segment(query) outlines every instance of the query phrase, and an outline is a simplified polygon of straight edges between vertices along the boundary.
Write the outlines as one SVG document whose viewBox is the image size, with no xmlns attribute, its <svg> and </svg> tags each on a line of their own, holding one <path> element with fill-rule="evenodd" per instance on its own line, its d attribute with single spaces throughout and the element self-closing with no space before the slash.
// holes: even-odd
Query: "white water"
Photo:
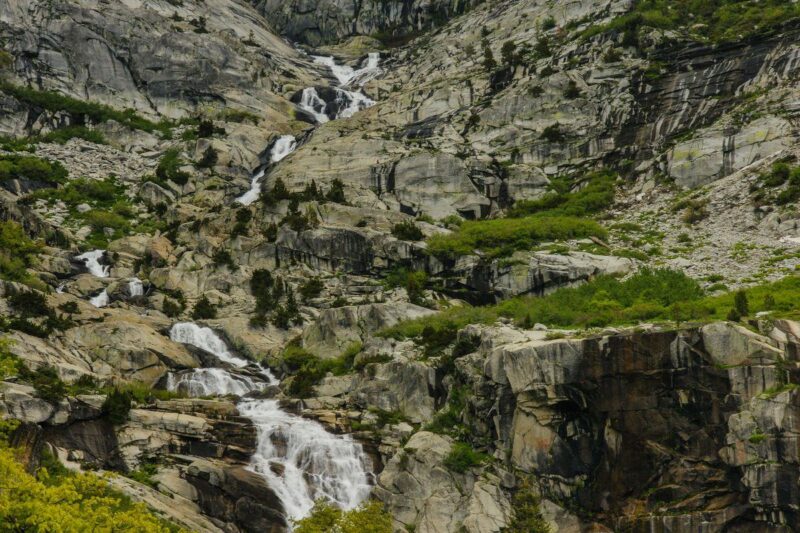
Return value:
<svg viewBox="0 0 800 533">
<path fill-rule="evenodd" d="M 357 70 L 347 65 L 338 65 L 333 57 L 329 56 L 312 56 L 315 63 L 324 65 L 329 67 L 334 76 L 338 81 L 340 87 L 344 87 L 353 83 L 353 85 L 362 86 L 368 81 L 378 76 L 382 72 L 379 66 L 380 56 L 378 52 L 368 54 L 365 64 Z"/>
<path fill-rule="evenodd" d="M 219 360 L 240 367 L 248 366 L 249 362 L 241 358 L 236 357 L 230 353 L 225 342 L 216 335 L 213 330 L 207 327 L 201 327 L 194 323 L 186 322 L 174 324 L 170 331 L 170 338 L 172 341 L 191 345 L 204 350 L 217 356 Z"/>
<path fill-rule="evenodd" d="M 97 277 L 108 277 L 110 268 L 109 266 L 100 264 L 99 260 L 105 255 L 105 250 L 93 250 L 74 257 L 75 259 L 83 261 L 90 273 Z"/>
<path fill-rule="evenodd" d="M 324 65 L 330 68 L 339 85 L 335 89 L 337 102 L 340 110 L 334 117 L 330 117 L 325 113 L 326 103 L 319 95 L 314 87 L 310 87 L 303 90 L 299 106 L 315 118 L 317 122 L 321 124 L 333 119 L 352 117 L 355 113 L 375 104 L 373 100 L 366 96 L 360 89 L 366 82 L 378 76 L 382 71 L 379 66 L 380 58 L 379 53 L 369 53 L 364 65 L 356 70 L 346 65 L 338 65 L 332 56 L 312 56 L 315 63 Z M 349 90 L 344 87 L 357 87 L 357 90 Z"/>
<path fill-rule="evenodd" d="M 309 513 L 317 499 L 323 498 L 344 509 L 352 509 L 368 497 L 371 489 L 368 473 L 371 466 L 360 445 L 348 435 L 341 436 L 329 433 L 317 422 L 281 411 L 277 400 L 244 400 L 237 405 L 240 414 L 254 421 L 258 434 L 257 450 L 251 460 L 250 468 L 265 477 L 282 502 L 287 515 L 291 519 L 300 519 Z M 277 476 L 269 466 L 274 463 L 283 467 L 283 474 Z M 273 443 L 273 436 L 280 442 L 285 440 L 285 450 Z"/>
<path fill-rule="evenodd" d="M 297 145 L 296 138 L 292 135 L 283 135 L 276 140 L 270 151 L 270 159 L 272 163 L 277 163 L 294 151 Z"/>
<path fill-rule="evenodd" d="M 65 290 L 67 286 L 67 283 L 65 282 L 61 282 L 56 289 L 56 293 L 60 294 L 64 293 Z"/>
<path fill-rule="evenodd" d="M 296 138 L 292 135 L 283 135 L 276 140 L 271 149 L 270 154 L 270 162 L 274 164 L 280 161 L 294 151 L 297 145 Z M 251 189 L 235 200 L 236 201 L 246 206 L 251 204 L 258 199 L 262 189 L 260 181 L 265 174 L 266 168 L 262 168 L 255 174 L 251 180 Z"/>
<path fill-rule="evenodd" d="M 169 372 L 167 383 L 167 389 L 171 391 L 181 391 L 192 397 L 219 395 L 232 395 L 243 396 L 251 392 L 264 390 L 270 383 L 255 380 L 247 376 L 235 375 L 221 368 L 202 368 L 178 375 Z"/>
<path fill-rule="evenodd" d="M 90 303 L 94 306 L 100 308 L 104 307 L 108 305 L 110 300 L 107 292 L 104 288 L 101 293 L 91 298 L 90 299 Z"/>
<path fill-rule="evenodd" d="M 303 89 L 299 106 L 314 117 L 317 122 L 321 124 L 329 121 L 330 119 L 325 113 L 326 102 L 320 98 L 314 86 Z"/>
<path fill-rule="evenodd" d="M 263 476 L 281 500 L 288 519 L 296 520 L 307 516 L 317 499 L 325 499 L 344 509 L 350 509 L 358 505 L 368 497 L 371 490 L 369 473 L 371 465 L 361 446 L 348 435 L 335 435 L 330 433 L 319 423 L 282 411 L 277 400 L 263 399 L 245 399 L 236 404 L 240 414 L 251 419 L 257 429 L 257 449 L 251 460 L 250 469 Z M 199 369 L 177 376 L 169 374 L 167 388 L 178 391 L 182 386 L 190 395 L 243 395 L 278 383 L 268 369 L 261 369 L 268 381 L 260 383 L 246 376 L 237 376 L 219 368 Z M 223 342 L 209 329 L 188 322 L 174 325 L 169 336 L 177 342 L 186 342 L 210 351 L 222 360 L 233 357 Z M 273 472 L 272 465 L 279 466 L 280 475 Z"/>
<path fill-rule="evenodd" d="M 129 293 L 131 297 L 135 297 L 142 296 L 144 293 L 143 285 L 142 281 L 137 278 L 131 278 L 128 285 Z"/>
</svg>

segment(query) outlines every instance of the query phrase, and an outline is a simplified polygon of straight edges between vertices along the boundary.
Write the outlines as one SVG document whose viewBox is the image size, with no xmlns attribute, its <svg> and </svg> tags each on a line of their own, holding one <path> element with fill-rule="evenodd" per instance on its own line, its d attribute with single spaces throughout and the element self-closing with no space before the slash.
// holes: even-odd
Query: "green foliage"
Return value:
<svg viewBox="0 0 800 533">
<path fill-rule="evenodd" d="M 355 356 L 362 351 L 361 342 L 351 344 L 340 356 L 334 358 L 322 359 L 304 349 L 296 343 L 290 343 L 285 349 L 281 357 L 281 361 L 288 373 L 292 375 L 287 391 L 290 395 L 300 398 L 305 398 L 313 396 L 313 387 L 318 384 L 323 377 L 330 372 L 335 375 L 343 375 L 353 371 Z"/>
<path fill-rule="evenodd" d="M 195 164 L 199 168 L 204 168 L 209 169 L 214 167 L 217 163 L 219 158 L 217 150 L 211 146 L 210 146 L 205 149 L 200 160 Z"/>
<path fill-rule="evenodd" d="M 418 305 L 425 305 L 424 291 L 428 280 L 428 275 L 423 271 L 414 271 L 403 268 L 398 268 L 388 273 L 384 281 L 388 287 L 400 287 L 405 288 L 411 302 Z"/>
<path fill-rule="evenodd" d="M 475 451 L 469 444 L 457 442 L 452 445 L 451 450 L 444 460 L 444 465 L 452 471 L 459 473 L 465 473 L 472 468 L 481 465 L 484 461 L 488 459 L 488 455 Z"/>
<path fill-rule="evenodd" d="M 21 363 L 18 357 L 10 351 L 13 341 L 4 337 L 0 337 L 0 381 L 4 380 L 9 377 L 17 375 L 21 367 Z"/>
<path fill-rule="evenodd" d="M 5 82 L 0 82 L 0 90 L 31 106 L 54 112 L 67 112 L 74 118 L 77 126 L 83 126 L 86 120 L 96 123 L 100 123 L 113 120 L 129 128 L 150 132 L 159 131 L 167 135 L 173 124 L 167 122 L 156 123 L 140 116 L 132 109 L 121 111 L 102 104 L 76 99 L 49 91 L 39 91 L 31 88 L 13 85 Z"/>
<path fill-rule="evenodd" d="M 170 180 L 178 185 L 185 185 L 190 177 L 188 173 L 179 169 L 186 163 L 180 158 L 180 152 L 177 148 L 173 148 L 166 151 L 160 160 L 156 170 L 156 177 L 163 181 Z"/>
<path fill-rule="evenodd" d="M 394 225 L 391 231 L 393 236 L 401 240 L 412 241 L 419 241 L 423 239 L 424 235 L 417 225 L 412 221 L 406 220 Z"/>
<path fill-rule="evenodd" d="M 330 189 L 326 195 L 326 199 L 331 202 L 346 205 L 347 203 L 344 192 L 344 184 L 340 179 L 336 178 L 332 180 Z"/>
<path fill-rule="evenodd" d="M 540 500 L 527 483 L 523 483 L 515 493 L 512 499 L 512 507 L 514 515 L 512 520 L 503 533 L 551 533 L 551 529 L 548 522 L 544 518 L 541 513 L 540 506 Z"/>
<path fill-rule="evenodd" d="M 229 270 L 234 271 L 238 268 L 237 264 L 235 263 L 231 254 L 227 249 L 221 248 L 217 248 L 212 255 L 212 259 L 215 265 L 220 266 L 226 266 Z"/>
<path fill-rule="evenodd" d="M 509 40 L 504 42 L 501 48 L 501 56 L 503 63 L 509 66 L 516 65 L 519 61 L 519 56 L 516 54 L 517 46 L 514 42 Z"/>
<path fill-rule="evenodd" d="M 348 511 L 344 511 L 324 501 L 318 501 L 308 517 L 294 522 L 293 533 L 393 533 L 392 516 L 385 510 L 380 502 L 374 501 L 367 502 L 356 508 Z"/>
<path fill-rule="evenodd" d="M 477 307 L 464 306 L 448 309 L 436 315 L 417 320 L 404 322 L 386 330 L 382 334 L 398 338 L 416 338 L 420 344 L 428 345 L 424 337 L 433 338 L 437 335 L 443 336 L 442 343 L 448 338 L 455 340 L 455 332 L 469 323 L 493 323 L 500 317 L 512 318 L 519 324 L 528 321 L 559 327 L 600 327 L 612 324 L 623 324 L 659 318 L 672 320 L 670 308 L 676 303 L 682 303 L 689 318 L 697 318 L 714 316 L 716 305 L 703 299 L 703 291 L 698 283 L 681 272 L 667 269 L 643 269 L 624 281 L 608 276 L 602 276 L 579 287 L 559 289 L 544 297 L 520 297 L 510 299 L 493 306 Z"/>
<path fill-rule="evenodd" d="M 428 252 L 443 259 L 472 254 L 478 249 L 491 257 L 499 257 L 509 255 L 516 250 L 527 250 L 545 241 L 563 240 L 593 236 L 605 238 L 607 234 L 605 229 L 596 221 L 569 216 L 550 216 L 545 213 L 521 218 L 510 218 L 476 221 L 465 221 L 456 232 L 445 235 L 434 235 L 428 239 Z"/>
<path fill-rule="evenodd" d="M 238 209 L 236 213 L 236 223 L 233 228 L 232 232 L 232 236 L 243 235 L 247 235 L 247 228 L 252 218 L 252 213 L 247 207 L 243 207 Z"/>
<path fill-rule="evenodd" d="M 55 404 L 67 396 L 67 389 L 66 385 L 60 378 L 55 368 L 51 366 L 43 366 L 34 371 L 23 365 L 19 370 L 19 379 L 24 382 L 28 383 L 35 388 L 38 396 L 49 403 Z"/>
<path fill-rule="evenodd" d="M 58 162 L 50 161 L 30 155 L 4 154 L 0 154 L 0 181 L 15 179 L 26 179 L 35 182 L 41 182 L 52 186 L 64 182 L 68 175 L 67 170 Z"/>
<path fill-rule="evenodd" d="M 43 199 L 50 202 L 63 201 L 68 207 L 73 208 L 80 204 L 85 203 L 97 208 L 111 208 L 124 197 L 125 188 L 116 181 L 112 176 L 103 180 L 97 180 L 85 178 L 78 178 L 70 181 L 62 187 L 39 190 L 29 196 L 32 200 Z"/>
<path fill-rule="evenodd" d="M 497 65 L 497 64 L 490 46 L 486 42 L 483 47 L 483 55 L 484 53 L 483 65 L 485 70 L 490 73 L 494 71 Z"/>
<path fill-rule="evenodd" d="M 40 137 L 29 140 L 32 142 L 51 142 L 63 145 L 68 141 L 74 138 L 79 138 L 97 144 L 106 144 L 105 138 L 99 131 L 90 129 L 84 126 L 71 126 L 55 130 Z"/>
<path fill-rule="evenodd" d="M 704 41 L 718 42 L 737 41 L 745 37 L 767 33 L 784 24 L 800 16 L 800 5 L 782 0 L 639 0 L 633 6 L 632 11 L 614 19 L 607 24 L 592 26 L 582 34 L 587 38 L 601 33 L 612 32 L 623 33 L 623 45 L 628 46 L 636 46 L 640 28 L 647 27 L 683 32 L 687 37 Z"/>
<path fill-rule="evenodd" d="M 318 277 L 314 277 L 309 279 L 300 287 L 299 292 L 301 297 L 305 300 L 316 298 L 319 296 L 324 288 L 324 284 Z"/>
<path fill-rule="evenodd" d="M 142 461 L 140 464 L 138 469 L 128 472 L 126 476 L 140 483 L 156 488 L 158 484 L 153 478 L 158 472 L 158 468 L 155 462 L 149 461 Z"/>
<path fill-rule="evenodd" d="M 742 290 L 737 290 L 734 295 L 734 307 L 739 316 L 744 317 L 749 315 L 749 304 L 746 292 Z"/>
<path fill-rule="evenodd" d="M 131 395 L 126 391 L 120 390 L 119 388 L 115 388 L 107 394 L 101 410 L 103 414 L 112 424 L 117 425 L 123 424 L 127 421 L 129 412 L 131 408 Z"/>
<path fill-rule="evenodd" d="M 105 481 L 91 473 L 71 474 L 62 466 L 57 466 L 57 459 L 44 457 L 36 478 L 25 471 L 25 467 L 16 460 L 13 450 L 0 447 L 0 477 L 3 481 L 3 489 L 0 493 L 0 521 L 5 531 L 74 532 L 91 531 L 136 531 L 142 533 L 165 533 L 179 531 L 176 527 L 166 523 L 151 514 L 143 504 L 133 503 L 126 497 L 110 489 Z"/>
<path fill-rule="evenodd" d="M 38 289 L 44 289 L 44 284 L 26 269 L 34 264 L 36 255 L 41 249 L 41 244 L 33 241 L 26 235 L 22 227 L 14 221 L 0 221 L 0 279 L 20 282 Z"/>
<path fill-rule="evenodd" d="M 195 304 L 192 314 L 192 318 L 196 320 L 201 319 L 214 319 L 217 315 L 216 307 L 215 307 L 204 294 Z"/>
<path fill-rule="evenodd" d="M 517 217 L 534 214 L 542 214 L 584 217 L 599 212 L 613 204 L 617 175 L 613 172 L 604 170 L 590 173 L 574 180 L 565 177 L 555 178 L 551 181 L 550 187 L 552 191 L 535 200 L 523 200 L 517 201 L 509 212 L 509 217 Z"/>
</svg>

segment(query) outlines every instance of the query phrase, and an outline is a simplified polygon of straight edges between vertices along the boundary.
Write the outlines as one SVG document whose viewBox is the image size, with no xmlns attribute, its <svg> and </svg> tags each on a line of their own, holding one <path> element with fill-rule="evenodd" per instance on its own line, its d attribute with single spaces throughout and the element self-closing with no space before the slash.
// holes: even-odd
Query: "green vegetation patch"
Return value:
<svg viewBox="0 0 800 533">
<path fill-rule="evenodd" d="M 112 120 L 130 128 L 152 133 L 157 131 L 167 135 L 174 125 L 169 121 L 154 122 L 139 115 L 132 109 L 122 111 L 103 104 L 79 100 L 51 91 L 41 91 L 31 88 L 14 85 L 7 82 L 0 82 L 0 91 L 12 96 L 25 104 L 52 112 L 67 112 L 77 120 L 79 126 L 83 126 L 86 120 L 96 123 L 100 123 Z"/>
<path fill-rule="evenodd" d="M 12 221 L 0 221 L 0 279 L 20 282 L 38 289 L 44 289 L 44 283 L 28 271 L 28 267 L 33 265 L 42 245 L 29 238 L 20 225 Z"/>
<path fill-rule="evenodd" d="M 392 518 L 379 501 L 369 501 L 354 509 L 345 511 L 323 500 L 319 500 L 315 505 L 309 516 L 295 522 L 293 530 L 296 533 L 392 533 L 393 529 Z"/>
<path fill-rule="evenodd" d="M 638 0 L 631 11 L 605 24 L 592 26 L 582 33 L 585 38 L 607 32 L 614 31 L 624 33 L 623 46 L 635 46 L 638 42 L 638 32 L 644 27 L 683 32 L 687 37 L 710 42 L 723 42 L 734 41 L 751 36 L 766 34 L 783 24 L 800 16 L 800 4 L 783 0 Z"/>
<path fill-rule="evenodd" d="M 15 179 L 28 180 L 35 182 L 41 182 L 51 186 L 66 182 L 68 174 L 67 170 L 58 162 L 50 161 L 30 155 L 6 154 L 0 155 L 0 181 Z"/>
<path fill-rule="evenodd" d="M 553 216 L 563 216 L 584 217 L 597 213 L 610 206 L 614 201 L 616 173 L 606 170 L 591 173 L 575 181 L 562 177 L 553 179 L 550 184 L 551 192 L 538 199 L 517 201 L 509 212 L 509 217 L 518 217 L 535 214 L 547 214 Z"/>
<path fill-rule="evenodd" d="M 523 218 L 511 218 L 477 221 L 466 221 L 453 233 L 445 235 L 434 235 L 428 239 L 428 249 L 431 254 L 443 259 L 447 259 L 473 254 L 477 250 L 484 252 L 489 257 L 501 257 L 510 255 L 517 250 L 528 250 L 543 242 L 590 237 L 606 238 L 607 232 L 600 224 L 592 220 L 569 216 L 551 216 L 539 214 Z"/>
</svg>

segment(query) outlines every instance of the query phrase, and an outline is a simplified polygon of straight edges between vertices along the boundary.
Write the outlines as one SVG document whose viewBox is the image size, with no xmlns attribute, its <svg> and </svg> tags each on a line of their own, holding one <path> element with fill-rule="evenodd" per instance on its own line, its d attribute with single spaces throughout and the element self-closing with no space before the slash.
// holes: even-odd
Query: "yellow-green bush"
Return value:
<svg viewBox="0 0 800 533">
<path fill-rule="evenodd" d="M 372 501 L 352 510 L 344 511 L 326 502 L 319 501 L 316 505 L 309 516 L 295 523 L 294 533 L 389 533 L 393 532 L 391 516 L 384 509 L 380 502 Z"/>
</svg>

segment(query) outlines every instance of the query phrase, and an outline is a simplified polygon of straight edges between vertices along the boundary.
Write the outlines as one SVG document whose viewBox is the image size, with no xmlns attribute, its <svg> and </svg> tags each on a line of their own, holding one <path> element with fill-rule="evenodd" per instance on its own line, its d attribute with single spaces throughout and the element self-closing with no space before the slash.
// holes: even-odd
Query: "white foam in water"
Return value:
<svg viewBox="0 0 800 533">
<path fill-rule="evenodd" d="M 130 278 L 128 286 L 130 296 L 133 297 L 142 296 L 144 293 L 143 285 L 142 281 L 137 278 Z"/>
<path fill-rule="evenodd" d="M 283 135 L 276 140 L 271 149 L 270 154 L 270 158 L 271 162 L 276 163 L 283 159 L 295 150 L 297 144 L 294 135 Z"/>
<path fill-rule="evenodd" d="M 277 163 L 294 151 L 297 145 L 294 135 L 283 135 L 276 140 L 271 149 L 270 154 L 270 163 Z M 258 199 L 262 189 L 260 180 L 264 177 L 266 169 L 262 168 L 255 174 L 251 180 L 251 189 L 235 200 L 245 206 L 251 204 Z"/>
<path fill-rule="evenodd" d="M 260 391 L 267 387 L 270 383 L 255 380 L 247 376 L 235 375 L 221 368 L 204 368 L 177 375 L 170 372 L 167 379 L 167 389 L 171 391 L 182 391 L 191 397 L 219 395 L 232 395 L 243 396 L 254 391 Z"/>
<path fill-rule="evenodd" d="M 316 500 L 325 499 L 344 509 L 354 508 L 366 499 L 371 492 L 370 477 L 371 464 L 361 446 L 348 435 L 333 435 L 317 422 L 287 413 L 281 409 L 277 400 L 263 399 L 245 399 L 236 404 L 240 414 L 251 419 L 257 430 L 257 449 L 251 460 L 250 469 L 265 477 L 282 502 L 287 518 L 291 520 L 301 519 L 309 514 Z M 259 367 L 267 381 L 259 382 L 250 377 L 236 375 L 219 368 L 198 369 L 179 375 L 169 374 L 167 386 L 169 390 L 184 390 L 191 396 L 222 395 L 230 394 L 243 395 L 279 383 L 267 368 Z M 191 323 L 178 323 L 172 329 L 169 336 L 175 341 L 189 343 L 214 353 L 220 360 L 228 360 L 233 357 L 223 342 L 208 328 L 203 328 Z"/>
<path fill-rule="evenodd" d="M 317 422 L 293 415 L 281 410 L 277 400 L 244 400 L 236 405 L 241 415 L 250 418 L 257 427 L 257 450 L 251 460 L 250 468 L 266 478 L 269 485 L 280 498 L 288 517 L 295 520 L 307 516 L 314 505 L 315 500 L 325 499 L 344 509 L 352 509 L 367 498 L 371 489 L 368 472 L 372 466 L 361 446 L 348 435 L 335 435 L 328 432 Z M 282 474 L 278 475 L 270 468 L 272 464 L 281 465 Z M 285 446 L 274 446 L 273 437 L 279 442 L 285 442 Z"/>
<path fill-rule="evenodd" d="M 191 345 L 216 355 L 220 360 L 238 367 L 248 366 L 249 362 L 241 358 L 236 357 L 230 353 L 224 341 L 216 335 L 213 330 L 207 327 L 202 327 L 194 323 L 188 322 L 174 324 L 170 331 L 170 338 L 172 341 Z"/>
<path fill-rule="evenodd" d="M 93 250 L 74 257 L 75 259 L 83 261 L 91 274 L 97 277 L 108 277 L 109 273 L 110 267 L 106 265 L 101 265 L 99 261 L 103 256 L 105 252 L 104 250 Z"/>
<path fill-rule="evenodd" d="M 327 123 L 330 119 L 325 113 L 326 102 L 320 98 L 315 88 L 313 87 L 308 87 L 303 90 L 299 107 L 313 116 L 318 123 Z"/>
<path fill-rule="evenodd" d="M 333 119 L 352 117 L 357 112 L 374 105 L 374 101 L 361 92 L 360 87 L 370 80 L 378 76 L 382 71 L 379 66 L 380 58 L 379 53 L 369 53 L 363 67 L 356 70 L 346 65 L 338 65 L 332 56 L 312 56 L 315 63 L 324 65 L 330 68 L 339 85 L 335 88 L 340 110 Z M 303 90 L 299 106 L 313 116 L 319 124 L 327 122 L 332 119 L 325 113 L 326 103 L 319 95 L 314 87 L 310 87 Z M 358 90 L 349 90 L 344 87 L 358 86 Z"/>
<path fill-rule="evenodd" d="M 235 200 L 237 202 L 243 205 L 248 206 L 258 199 L 261 192 L 261 185 L 260 181 L 265 173 L 265 169 L 261 169 L 255 174 L 251 180 L 251 188 L 246 192 Z"/>
<path fill-rule="evenodd" d="M 110 300 L 107 292 L 104 288 L 101 293 L 89 299 L 90 303 L 96 307 L 100 308 L 104 307 L 108 305 Z"/>
<path fill-rule="evenodd" d="M 60 294 L 64 293 L 65 290 L 67 286 L 67 283 L 65 282 L 61 282 L 56 289 L 56 293 Z"/>
</svg>

